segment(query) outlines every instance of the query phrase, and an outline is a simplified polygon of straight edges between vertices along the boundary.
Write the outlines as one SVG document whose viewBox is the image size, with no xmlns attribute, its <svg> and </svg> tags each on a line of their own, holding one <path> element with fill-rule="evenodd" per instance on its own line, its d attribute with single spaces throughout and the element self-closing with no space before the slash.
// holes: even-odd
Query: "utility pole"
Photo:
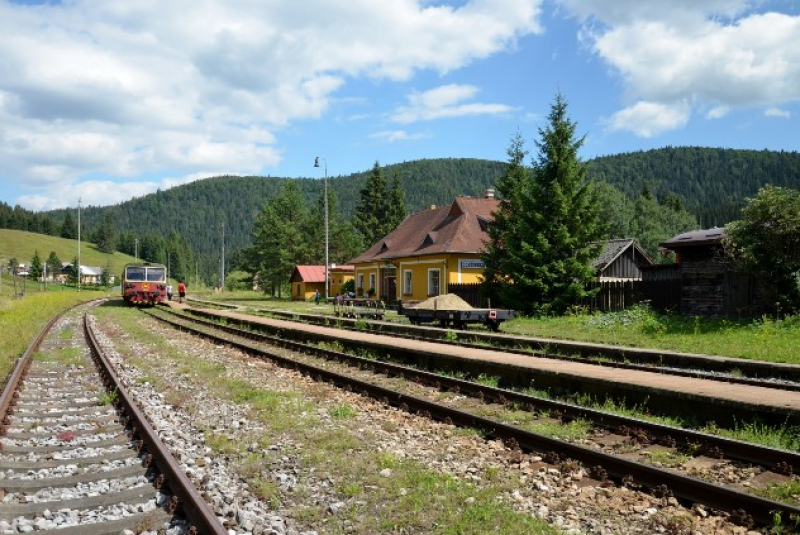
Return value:
<svg viewBox="0 0 800 535">
<path fill-rule="evenodd" d="M 226 223 L 222 222 L 222 246 L 221 267 L 220 286 L 220 290 L 224 289 L 225 279 L 225 224 Z"/>
<path fill-rule="evenodd" d="M 78 234 L 77 232 L 78 240 L 78 253 L 77 257 L 78 261 L 77 270 L 77 282 L 76 286 L 78 292 L 80 292 L 81 276 L 81 223 L 80 214 L 81 212 L 80 207 L 81 203 L 81 199 L 79 197 L 78 204 Z"/>
</svg>

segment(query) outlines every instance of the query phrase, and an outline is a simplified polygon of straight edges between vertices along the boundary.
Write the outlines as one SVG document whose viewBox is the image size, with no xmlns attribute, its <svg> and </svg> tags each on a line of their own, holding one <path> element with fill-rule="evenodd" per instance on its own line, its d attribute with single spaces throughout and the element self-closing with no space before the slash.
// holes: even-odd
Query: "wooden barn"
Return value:
<svg viewBox="0 0 800 535">
<path fill-rule="evenodd" d="M 634 239 L 614 239 L 606 242 L 603 250 L 593 263 L 593 267 L 597 270 L 597 276 L 600 281 L 627 281 L 642 280 L 642 266 L 651 266 L 655 263 L 641 248 Z"/>
</svg>

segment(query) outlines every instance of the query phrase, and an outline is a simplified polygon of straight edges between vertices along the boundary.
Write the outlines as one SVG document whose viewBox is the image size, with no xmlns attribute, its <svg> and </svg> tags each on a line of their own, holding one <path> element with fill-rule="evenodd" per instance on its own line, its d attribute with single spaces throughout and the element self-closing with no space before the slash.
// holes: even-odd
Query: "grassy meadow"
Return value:
<svg viewBox="0 0 800 535">
<path fill-rule="evenodd" d="M 800 364 L 800 351 L 796 348 L 800 337 L 800 317 L 790 317 L 778 320 L 770 317 L 742 320 L 715 319 L 664 314 L 659 314 L 644 306 L 635 306 L 623 312 L 600 314 L 575 314 L 570 316 L 537 318 L 524 317 L 501 323 L 501 333 L 646 348 L 693 353 L 700 353 L 767 361 Z M 310 302 L 296 302 L 268 298 L 257 292 L 247 291 L 189 294 L 199 298 L 263 309 L 285 310 L 300 313 L 333 313 L 332 306 Z M 391 321 L 406 321 L 390 311 L 386 317 Z"/>
<path fill-rule="evenodd" d="M 23 298 L 17 299 L 13 297 L 13 287 L 8 276 L 3 278 L 0 290 L 0 360 L 0 384 L 4 384 L 6 377 L 30 343 L 46 324 L 56 315 L 74 304 L 110 295 L 106 292 L 85 290 L 78 292 L 72 287 L 50 291 L 41 291 L 32 284 L 28 285 L 28 290 Z"/>
<path fill-rule="evenodd" d="M 50 252 L 54 251 L 62 262 L 72 262 L 77 255 L 77 242 L 74 240 L 24 231 L 5 229 L 0 229 L 0 262 L 7 270 L 8 262 L 11 258 L 16 258 L 19 263 L 29 264 L 37 250 L 42 263 L 46 262 Z M 93 266 L 103 268 L 108 265 L 111 273 L 116 275 L 121 273 L 124 264 L 135 261 L 134 257 L 117 252 L 111 254 L 100 252 L 94 244 L 86 242 L 81 242 L 81 264 L 85 266 Z"/>
</svg>

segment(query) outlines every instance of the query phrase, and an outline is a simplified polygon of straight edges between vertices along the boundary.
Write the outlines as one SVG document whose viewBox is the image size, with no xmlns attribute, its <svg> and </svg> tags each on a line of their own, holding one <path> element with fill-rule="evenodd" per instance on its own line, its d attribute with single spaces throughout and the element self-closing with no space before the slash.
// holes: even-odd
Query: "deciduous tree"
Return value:
<svg viewBox="0 0 800 535">
<path fill-rule="evenodd" d="M 775 302 L 779 302 L 786 312 L 800 312 L 800 192 L 794 189 L 778 187 L 769 185 L 762 188 L 755 197 L 747 200 L 742 212 L 742 218 L 727 225 L 725 241 L 726 251 L 733 260 L 744 270 L 757 275 L 761 281 L 770 284 L 774 293 Z"/>
</svg>

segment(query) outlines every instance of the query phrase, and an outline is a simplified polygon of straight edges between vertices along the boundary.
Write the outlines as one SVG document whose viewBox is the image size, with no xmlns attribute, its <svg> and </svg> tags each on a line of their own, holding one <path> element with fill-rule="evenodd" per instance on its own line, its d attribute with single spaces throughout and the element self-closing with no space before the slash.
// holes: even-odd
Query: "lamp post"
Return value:
<svg viewBox="0 0 800 535">
<path fill-rule="evenodd" d="M 327 302 L 329 296 L 329 283 L 328 279 L 329 275 L 328 271 L 329 261 L 329 232 L 328 209 L 328 187 L 327 162 L 325 158 L 321 158 L 317 156 L 315 159 L 314 167 L 319 168 L 319 160 L 322 159 L 324 163 L 324 221 L 325 243 L 325 267 L 324 271 L 325 297 Z"/>
</svg>

